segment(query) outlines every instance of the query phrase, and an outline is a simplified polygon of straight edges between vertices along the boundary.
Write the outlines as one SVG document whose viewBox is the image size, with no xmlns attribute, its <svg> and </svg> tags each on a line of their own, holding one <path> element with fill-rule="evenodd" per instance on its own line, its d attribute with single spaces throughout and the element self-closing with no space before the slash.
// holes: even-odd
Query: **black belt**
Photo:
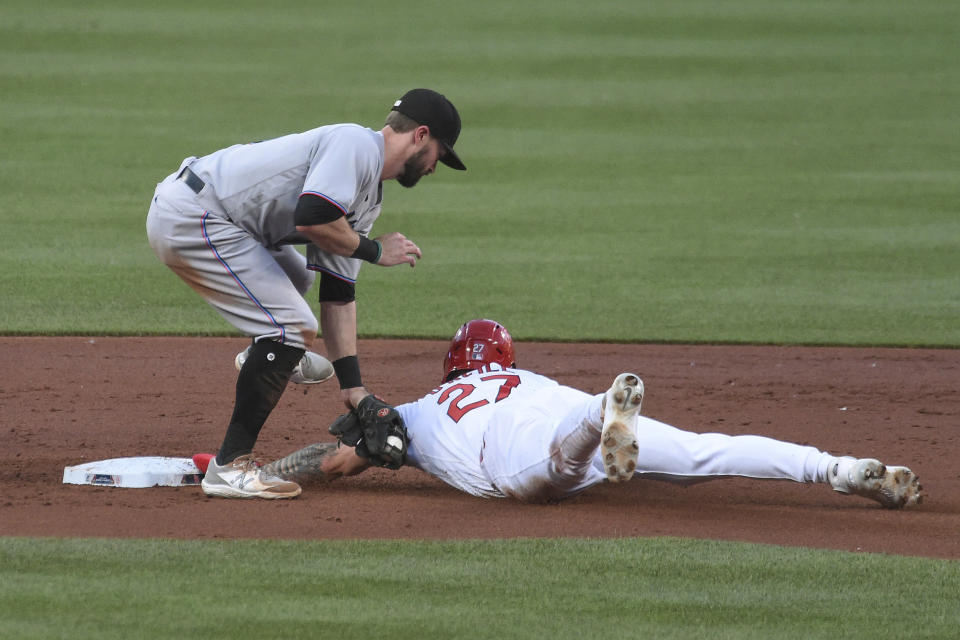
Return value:
<svg viewBox="0 0 960 640">
<path fill-rule="evenodd" d="M 193 191 L 198 195 L 205 186 L 204 181 L 197 176 L 189 167 L 184 167 L 177 179 L 182 181 Z"/>
</svg>

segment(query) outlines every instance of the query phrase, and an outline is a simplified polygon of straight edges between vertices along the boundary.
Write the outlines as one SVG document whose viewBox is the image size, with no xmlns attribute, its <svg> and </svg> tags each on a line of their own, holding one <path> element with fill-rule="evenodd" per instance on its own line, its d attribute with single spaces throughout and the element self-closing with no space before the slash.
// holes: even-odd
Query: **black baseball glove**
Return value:
<svg viewBox="0 0 960 640">
<path fill-rule="evenodd" d="M 363 398 L 354 410 L 337 418 L 328 430 L 344 444 L 354 447 L 358 455 L 370 461 L 374 465 L 398 470 L 405 462 L 409 438 L 402 417 L 395 409 L 371 393 Z"/>
</svg>

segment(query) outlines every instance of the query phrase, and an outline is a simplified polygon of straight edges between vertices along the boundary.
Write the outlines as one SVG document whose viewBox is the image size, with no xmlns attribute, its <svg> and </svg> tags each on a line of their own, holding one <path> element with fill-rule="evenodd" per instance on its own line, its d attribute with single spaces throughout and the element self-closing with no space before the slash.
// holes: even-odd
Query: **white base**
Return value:
<svg viewBox="0 0 960 640">
<path fill-rule="evenodd" d="M 179 458 L 151 456 L 149 457 L 133 457 L 102 460 L 64 468 L 63 484 L 81 484 L 101 486 L 131 488 L 143 488 L 155 486 L 179 486 L 200 485 L 203 475 L 190 458 Z"/>
</svg>

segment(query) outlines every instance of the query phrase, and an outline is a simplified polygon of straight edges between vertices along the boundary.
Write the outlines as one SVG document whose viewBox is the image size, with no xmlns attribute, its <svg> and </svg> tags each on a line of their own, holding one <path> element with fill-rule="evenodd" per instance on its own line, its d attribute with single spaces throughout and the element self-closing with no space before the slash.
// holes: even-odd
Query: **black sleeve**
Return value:
<svg viewBox="0 0 960 640">
<path fill-rule="evenodd" d="M 332 222 L 345 215 L 343 209 L 333 202 L 315 194 L 305 193 L 299 197 L 294 214 L 294 223 L 299 226 L 310 226 Z"/>
<path fill-rule="evenodd" d="M 355 300 L 355 284 L 338 278 L 322 270 L 320 279 L 319 292 L 319 302 L 351 302 Z"/>
</svg>

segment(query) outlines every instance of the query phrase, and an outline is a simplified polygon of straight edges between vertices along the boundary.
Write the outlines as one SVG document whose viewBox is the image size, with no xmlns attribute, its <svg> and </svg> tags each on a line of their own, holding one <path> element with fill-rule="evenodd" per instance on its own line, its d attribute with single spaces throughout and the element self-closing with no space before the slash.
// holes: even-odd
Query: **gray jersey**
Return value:
<svg viewBox="0 0 960 640">
<path fill-rule="evenodd" d="M 291 245 L 308 241 L 297 234 L 294 216 L 300 195 L 307 192 L 323 198 L 343 211 L 349 224 L 361 235 L 368 234 L 380 212 L 380 188 L 384 157 L 383 134 L 354 124 L 336 124 L 252 144 L 235 145 L 200 158 L 191 157 L 157 186 L 147 219 L 148 238 L 158 257 L 205 298 L 219 313 L 246 335 L 273 339 L 300 348 L 307 348 L 317 333 L 317 320 L 304 297 L 314 282 L 314 271 L 321 271 L 354 283 L 362 263 L 360 259 L 331 255 L 308 243 L 306 258 Z M 192 186 L 179 177 L 186 165 L 205 184 Z"/>
<path fill-rule="evenodd" d="M 295 232 L 294 213 L 299 197 L 304 193 L 316 194 L 342 209 L 352 228 L 362 235 L 368 234 L 380 212 L 381 177 L 384 160 L 384 141 L 381 133 L 353 124 L 335 124 L 256 143 L 234 145 L 198 159 L 190 165 L 191 169 L 213 189 L 212 195 L 222 204 L 223 211 L 234 224 L 244 229 L 266 247 L 272 248 L 285 244 L 306 244 L 307 240 Z M 324 267 L 320 251 L 308 249 L 308 262 L 319 262 L 318 267 Z"/>
</svg>

